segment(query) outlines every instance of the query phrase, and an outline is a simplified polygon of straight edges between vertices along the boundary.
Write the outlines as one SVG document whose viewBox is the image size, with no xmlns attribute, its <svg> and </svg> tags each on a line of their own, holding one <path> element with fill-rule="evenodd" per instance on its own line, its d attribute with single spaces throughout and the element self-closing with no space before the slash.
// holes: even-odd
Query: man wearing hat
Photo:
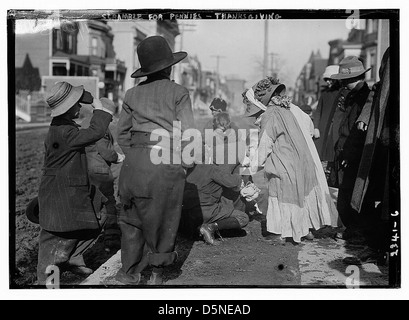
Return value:
<svg viewBox="0 0 409 320">
<path fill-rule="evenodd" d="M 51 89 L 47 102 L 51 109 L 52 122 L 45 140 L 45 160 L 38 194 L 40 231 L 37 273 L 38 285 L 45 285 L 50 266 L 54 266 L 80 274 L 87 275 L 93 272 L 90 268 L 86 267 L 82 254 L 91 246 L 100 232 L 103 223 L 99 212 L 103 196 L 90 186 L 87 173 L 87 161 L 85 153 L 86 146 L 97 141 L 103 137 L 112 118 L 112 112 L 103 106 L 99 100 L 94 99 L 90 93 L 84 90 L 84 86 L 73 86 L 67 82 L 58 82 Z M 89 128 L 80 130 L 74 119 L 78 119 L 81 103 L 92 104 L 94 111 Z"/>
<path fill-rule="evenodd" d="M 335 146 L 335 154 L 334 165 L 337 176 L 339 189 L 337 203 L 337 207 L 341 219 L 346 229 L 342 236 L 344 238 L 359 237 L 359 232 L 355 231 L 360 228 L 361 222 L 358 215 L 353 210 L 350 203 L 362 153 L 365 140 L 366 132 L 357 129 L 356 122 L 369 96 L 370 90 L 365 80 L 365 75 L 371 68 L 365 69 L 362 62 L 356 56 L 348 56 L 341 61 L 339 65 L 339 72 L 331 76 L 332 79 L 341 81 L 342 86 L 350 90 L 345 99 L 344 103 L 337 107 L 344 113 L 338 129 L 339 136 Z"/>
<path fill-rule="evenodd" d="M 141 67 L 132 74 L 133 78 L 147 77 L 147 79 L 126 92 L 118 124 L 118 143 L 126 155 L 119 177 L 119 194 L 123 209 L 119 215 L 119 225 L 122 233 L 121 246 L 121 258 L 122 266 L 115 279 L 126 285 L 136 285 L 140 283 L 142 271 L 149 265 L 153 267 L 149 284 L 162 284 L 163 280 L 162 275 L 164 267 L 171 265 L 176 261 L 175 242 L 181 214 L 185 176 L 185 169 L 189 165 L 174 160 L 180 157 L 184 144 L 171 139 L 179 131 L 183 133 L 186 129 L 195 128 L 191 102 L 188 90 L 170 80 L 172 66 L 187 57 L 186 51 L 173 53 L 165 39 L 160 36 L 153 36 L 145 39 L 138 45 L 137 52 Z M 171 155 L 169 161 L 157 164 L 157 157 L 159 153 Z M 164 135 L 157 135 L 158 130 L 169 134 L 168 138 Z M 157 145 L 160 140 L 161 146 Z"/>
</svg>

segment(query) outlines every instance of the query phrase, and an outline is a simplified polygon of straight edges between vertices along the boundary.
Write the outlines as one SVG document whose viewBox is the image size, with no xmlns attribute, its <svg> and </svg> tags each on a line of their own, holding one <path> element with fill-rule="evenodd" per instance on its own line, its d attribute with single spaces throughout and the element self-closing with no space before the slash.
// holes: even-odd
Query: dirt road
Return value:
<svg viewBox="0 0 409 320">
<path fill-rule="evenodd" d="M 165 285 L 173 287 L 186 286 L 258 287 L 284 287 L 317 286 L 346 287 L 346 280 L 350 273 L 347 272 L 347 266 L 341 262 L 344 257 L 355 255 L 365 248 L 357 246 L 352 247 L 341 240 L 336 241 L 332 238 L 334 230 L 325 230 L 319 233 L 315 240 L 297 245 L 290 243 L 283 245 L 273 245 L 266 230 L 265 214 L 252 213 L 247 227 L 241 232 L 222 232 L 224 241 L 217 247 L 209 246 L 199 239 L 192 239 L 179 235 L 177 240 L 178 262 L 165 273 Z M 25 216 L 25 207 L 31 199 L 37 195 L 43 159 L 43 141 L 48 128 L 40 128 L 33 130 L 16 132 L 15 217 L 11 215 L 11 222 L 15 221 L 15 225 L 10 228 L 15 240 L 14 251 L 10 251 L 10 259 L 16 263 L 12 276 L 13 286 L 19 288 L 31 287 L 35 281 L 37 258 L 39 227 L 29 222 Z M 109 253 L 104 252 L 102 236 L 86 254 L 85 259 L 88 265 L 96 271 L 88 278 L 83 278 L 67 273 L 63 273 L 61 284 L 67 286 L 88 285 L 106 287 L 120 285 L 113 279 L 120 266 L 120 242 L 118 237 L 116 249 Z M 364 286 L 388 286 L 388 267 L 379 267 L 373 264 L 358 267 L 361 277 L 360 283 Z M 262 212 L 266 212 L 264 173 L 260 172 L 253 178 L 263 191 L 259 201 Z M 146 283 L 150 270 L 145 270 L 142 283 Z M 113 165 L 114 176 L 119 173 L 120 165 Z M 209 119 L 198 119 L 199 126 L 204 124 Z"/>
</svg>

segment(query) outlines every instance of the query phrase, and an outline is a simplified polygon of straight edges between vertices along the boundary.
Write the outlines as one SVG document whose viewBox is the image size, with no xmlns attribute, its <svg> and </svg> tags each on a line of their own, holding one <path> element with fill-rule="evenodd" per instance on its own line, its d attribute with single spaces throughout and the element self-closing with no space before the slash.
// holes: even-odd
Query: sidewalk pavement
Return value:
<svg viewBox="0 0 409 320">
<path fill-rule="evenodd" d="M 39 123 L 16 123 L 15 125 L 16 131 L 28 130 L 29 129 L 41 128 L 50 126 L 50 123 L 48 122 L 43 122 Z"/>
</svg>

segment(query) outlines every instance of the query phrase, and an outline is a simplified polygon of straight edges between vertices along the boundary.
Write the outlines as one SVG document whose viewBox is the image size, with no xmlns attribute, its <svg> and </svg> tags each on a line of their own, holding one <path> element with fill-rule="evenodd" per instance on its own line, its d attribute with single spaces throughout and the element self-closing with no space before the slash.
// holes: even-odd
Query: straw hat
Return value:
<svg viewBox="0 0 409 320">
<path fill-rule="evenodd" d="M 55 117 L 61 115 L 65 113 L 78 102 L 90 104 L 93 102 L 93 98 L 90 92 L 86 91 L 82 85 L 78 86 L 72 86 L 69 82 L 61 81 L 63 82 L 58 82 L 52 87 L 48 96 L 46 100 L 51 109 L 51 117 Z"/>
<path fill-rule="evenodd" d="M 139 44 L 137 48 L 137 52 L 139 60 L 141 67 L 132 73 L 131 77 L 136 78 L 146 76 L 155 73 L 175 64 L 184 59 L 187 55 L 187 53 L 182 51 L 180 52 L 172 53 L 171 49 L 165 38 L 158 36 L 153 36 L 146 38 Z"/>
</svg>

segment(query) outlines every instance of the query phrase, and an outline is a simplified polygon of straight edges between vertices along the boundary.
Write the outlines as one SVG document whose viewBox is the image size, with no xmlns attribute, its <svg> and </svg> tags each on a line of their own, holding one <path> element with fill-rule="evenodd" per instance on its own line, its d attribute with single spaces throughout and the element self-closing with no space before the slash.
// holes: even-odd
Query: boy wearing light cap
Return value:
<svg viewBox="0 0 409 320">
<path fill-rule="evenodd" d="M 103 106 L 99 100 L 94 99 L 89 92 L 84 90 L 84 86 L 73 86 L 67 82 L 58 82 L 51 89 L 47 99 L 51 112 L 52 121 L 44 143 L 45 147 L 44 165 L 39 190 L 39 223 L 41 227 L 39 242 L 37 273 L 38 285 L 45 285 L 51 266 L 56 266 L 63 271 L 68 270 L 79 275 L 90 275 L 93 271 L 85 265 L 83 254 L 93 243 L 99 234 L 103 223 L 99 212 L 103 197 L 98 191 L 90 187 L 87 172 L 87 161 L 85 151 L 86 146 L 97 141 L 103 137 L 112 118 L 112 112 Z M 81 103 L 92 104 L 94 111 L 89 128 L 81 130 L 74 120 L 78 118 L 81 107 Z"/>
</svg>

